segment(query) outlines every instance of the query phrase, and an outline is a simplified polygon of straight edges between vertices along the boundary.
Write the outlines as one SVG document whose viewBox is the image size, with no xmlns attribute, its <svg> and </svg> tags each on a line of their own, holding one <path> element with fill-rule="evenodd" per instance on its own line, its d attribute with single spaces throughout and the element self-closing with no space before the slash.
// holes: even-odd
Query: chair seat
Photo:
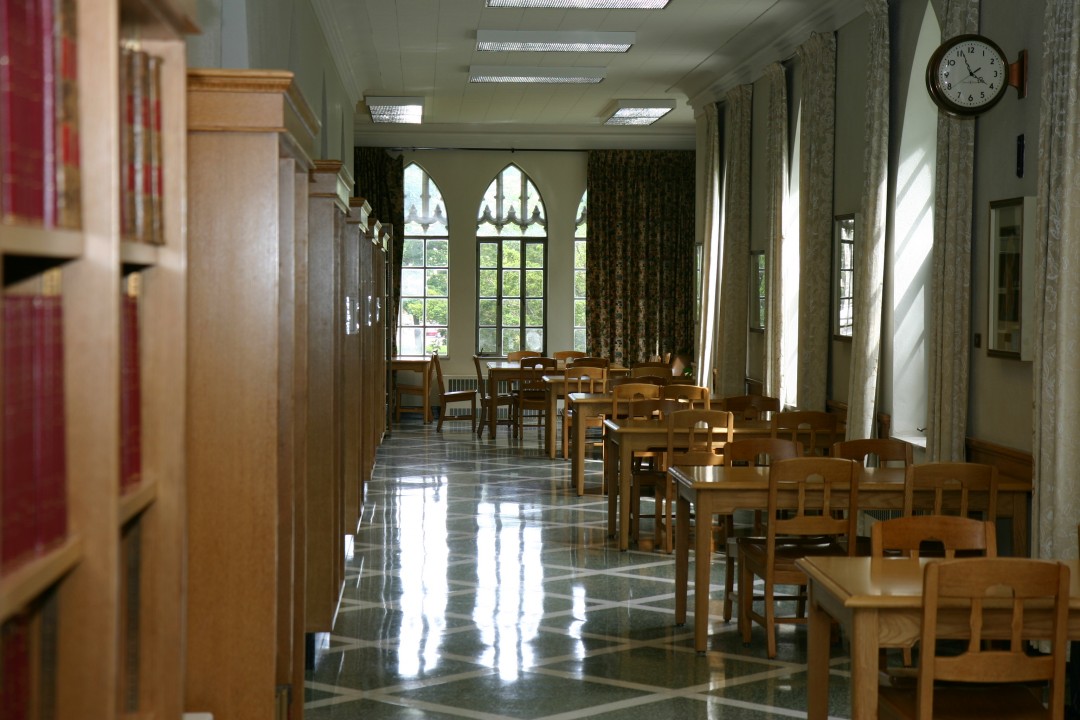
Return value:
<svg viewBox="0 0 1080 720">
<path fill-rule="evenodd" d="M 449 391 L 442 394 L 442 397 L 448 402 L 457 400 L 459 401 L 464 400 L 468 400 L 475 397 L 477 391 L 473 390 L 460 390 L 456 391 Z"/>
<path fill-rule="evenodd" d="M 808 556 L 847 556 L 847 550 L 843 544 L 830 538 L 814 538 L 810 539 L 798 538 L 782 539 L 778 538 L 775 551 L 775 566 L 779 569 L 794 568 L 795 561 Z M 767 555 L 765 538 L 753 537 L 738 537 L 737 542 L 741 551 L 750 561 L 766 562 Z"/>
<path fill-rule="evenodd" d="M 990 718 L 997 720 L 1018 720 L 1032 718 L 1046 719 L 1050 716 L 1040 700 L 1030 688 L 1020 685 L 951 685 L 934 689 L 933 714 L 935 720 Z M 886 686 L 879 688 L 879 718 L 916 718 L 916 687 L 900 688 Z"/>
</svg>

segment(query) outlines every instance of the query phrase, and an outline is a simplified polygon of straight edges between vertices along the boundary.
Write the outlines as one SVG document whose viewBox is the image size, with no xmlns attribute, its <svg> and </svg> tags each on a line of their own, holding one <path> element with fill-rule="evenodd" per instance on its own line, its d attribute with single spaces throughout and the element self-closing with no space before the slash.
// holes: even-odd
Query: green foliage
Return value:
<svg viewBox="0 0 1080 720">
<path fill-rule="evenodd" d="M 544 268 L 545 244 L 531 242 L 526 244 L 526 267 L 533 268 Z"/>
<path fill-rule="evenodd" d="M 503 296 L 520 296 L 521 292 L 521 270 L 503 270 L 502 279 L 503 277 L 503 285 L 502 292 Z"/>
<path fill-rule="evenodd" d="M 445 299 L 428 299 L 426 309 L 426 317 L 425 321 L 427 325 L 445 326 L 448 325 L 448 301 Z"/>
<path fill-rule="evenodd" d="M 497 300 L 493 299 L 483 299 L 479 301 L 478 314 L 479 325 L 484 326 L 493 326 L 498 324 L 498 307 Z"/>
<path fill-rule="evenodd" d="M 494 297 L 498 295 L 498 271 L 493 269 L 479 270 L 478 286 L 478 293 L 479 297 Z"/>
<path fill-rule="evenodd" d="M 502 307 L 502 324 L 505 326 L 511 326 L 516 327 L 521 325 L 521 300 L 504 299 Z"/>
<path fill-rule="evenodd" d="M 438 239 L 427 240 L 427 257 L 426 259 L 428 267 L 448 267 L 448 240 Z"/>
<path fill-rule="evenodd" d="M 426 292 L 427 296 L 445 297 L 448 296 L 448 271 L 445 269 L 428 269 L 427 273 Z"/>
<path fill-rule="evenodd" d="M 543 297 L 544 293 L 544 272 L 541 270 L 528 270 L 526 273 L 526 278 L 525 297 Z"/>
<path fill-rule="evenodd" d="M 424 264 L 424 240 L 416 238 L 406 238 L 403 242 L 403 256 L 402 263 L 403 267 L 422 267 Z"/>
<path fill-rule="evenodd" d="M 479 262 L 481 268 L 494 268 L 498 267 L 499 261 L 499 255 L 498 244 L 493 242 L 481 242 L 479 250 Z"/>
<path fill-rule="evenodd" d="M 537 326 L 542 327 L 544 323 L 544 299 L 537 299 L 527 300 L 525 304 L 526 311 L 525 324 L 529 326 Z"/>
</svg>

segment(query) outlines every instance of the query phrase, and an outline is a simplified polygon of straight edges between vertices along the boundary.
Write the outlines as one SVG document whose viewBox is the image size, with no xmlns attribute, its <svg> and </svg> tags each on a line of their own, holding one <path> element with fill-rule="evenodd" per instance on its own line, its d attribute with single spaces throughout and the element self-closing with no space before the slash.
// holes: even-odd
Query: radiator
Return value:
<svg viewBox="0 0 1080 720">
<path fill-rule="evenodd" d="M 475 375 L 471 376 L 449 376 L 445 378 L 447 392 L 477 390 L 478 384 Z M 468 410 L 460 405 L 449 407 L 449 415 L 463 414 L 467 414 Z M 509 383 L 500 380 L 499 387 L 499 393 L 505 393 L 510 391 Z M 499 409 L 498 417 L 503 418 L 508 417 L 508 408 L 504 406 Z"/>
</svg>

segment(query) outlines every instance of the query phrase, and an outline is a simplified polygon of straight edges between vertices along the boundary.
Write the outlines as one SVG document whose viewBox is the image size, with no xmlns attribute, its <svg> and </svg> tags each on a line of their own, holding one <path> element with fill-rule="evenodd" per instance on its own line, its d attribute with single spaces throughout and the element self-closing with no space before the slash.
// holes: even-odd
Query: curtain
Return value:
<svg viewBox="0 0 1080 720">
<path fill-rule="evenodd" d="M 1076 557 L 1076 526 L 1080 518 L 1080 446 L 1074 440 L 1080 430 L 1080 359 L 1074 349 L 1080 344 L 1080 316 L 1075 312 L 1080 303 L 1080 231 L 1080 107 L 1076 103 L 1077 77 L 1080 72 L 1080 13 L 1074 0 L 1047 0 L 1045 12 L 1039 148 L 1037 221 L 1035 234 L 1034 423 L 1033 451 L 1035 470 L 1033 509 L 1033 547 L 1038 556 L 1051 558 Z"/>
<path fill-rule="evenodd" d="M 847 439 L 871 438 L 876 435 L 876 406 L 878 390 L 887 210 L 890 71 L 890 45 L 888 0 L 867 0 L 867 10 L 869 17 L 866 110 L 866 142 L 863 161 L 865 186 L 855 238 L 856 242 L 853 267 L 853 295 L 852 360 L 848 391 Z"/>
<path fill-rule="evenodd" d="M 752 85 L 744 85 L 731 89 L 726 96 L 725 144 L 726 172 L 724 191 L 722 256 L 718 308 L 716 368 L 718 386 L 716 390 L 721 396 L 740 395 L 745 393 L 749 281 L 750 180 Z"/>
<path fill-rule="evenodd" d="M 691 354 L 693 350 L 695 289 L 694 278 L 695 244 L 695 156 L 693 151 L 613 151 L 590 151 L 587 168 L 587 188 L 589 207 L 589 243 L 586 280 L 589 309 L 586 329 L 590 354 L 608 357 L 617 362 L 635 362 L 668 352 Z"/>
<path fill-rule="evenodd" d="M 721 131 L 718 105 L 710 102 L 704 109 L 705 140 L 701 148 L 702 181 L 704 185 L 702 211 L 703 221 L 701 243 L 702 247 L 701 310 L 696 355 L 697 383 L 712 388 L 711 373 L 715 363 L 718 301 L 718 287 L 722 264 L 720 237 L 722 172 L 720 164 L 721 154 Z"/>
<path fill-rule="evenodd" d="M 969 378 L 970 301 L 971 287 L 971 239 L 975 122 L 973 118 L 957 118 L 939 111 L 938 118 L 930 321 L 927 329 L 929 360 L 927 438 L 927 459 L 933 461 L 961 461 L 965 459 Z M 945 38 L 978 30 L 978 0 L 932 0 Z"/>
<path fill-rule="evenodd" d="M 390 224 L 393 228 L 392 239 L 393 294 L 390 300 L 389 318 L 392 343 L 392 355 L 397 353 L 397 329 L 400 300 L 400 284 L 402 261 L 404 218 L 403 157 L 391 157 L 385 149 L 356 147 L 354 151 L 355 196 L 364 198 L 371 207 L 371 215 L 384 224 Z"/>
<path fill-rule="evenodd" d="M 797 258 L 791 258 L 785 245 L 784 212 L 788 180 L 788 122 L 786 73 L 779 62 L 766 66 L 764 75 L 769 89 L 765 156 L 768 255 L 767 272 L 769 277 L 767 294 L 765 388 L 766 394 L 780 398 L 782 406 L 790 405 L 784 367 L 786 360 L 786 337 L 797 330 L 797 319 L 787 312 L 790 297 L 797 293 L 798 272 Z"/>
<path fill-rule="evenodd" d="M 799 203 L 800 228 L 799 235 L 801 268 L 799 302 L 798 350 L 796 406 L 806 410 L 825 410 L 828 381 L 831 305 L 830 261 L 832 252 L 836 61 L 836 39 L 833 33 L 815 34 L 797 50 L 803 74 L 801 121 Z"/>
</svg>

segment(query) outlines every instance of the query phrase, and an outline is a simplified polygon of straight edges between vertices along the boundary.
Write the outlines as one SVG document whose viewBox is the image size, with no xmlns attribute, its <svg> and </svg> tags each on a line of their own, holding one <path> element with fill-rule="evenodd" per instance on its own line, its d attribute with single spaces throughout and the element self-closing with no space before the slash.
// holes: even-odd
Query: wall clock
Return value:
<svg viewBox="0 0 1080 720">
<path fill-rule="evenodd" d="M 930 96 L 942 110 L 953 115 L 972 116 L 986 111 L 1000 101 L 1009 86 L 1016 87 L 1020 98 L 1026 96 L 1026 51 L 1021 51 L 1018 62 L 1010 64 L 1001 48 L 987 37 L 975 34 L 963 34 L 946 40 L 933 53 L 927 67 L 926 83 Z"/>
</svg>

